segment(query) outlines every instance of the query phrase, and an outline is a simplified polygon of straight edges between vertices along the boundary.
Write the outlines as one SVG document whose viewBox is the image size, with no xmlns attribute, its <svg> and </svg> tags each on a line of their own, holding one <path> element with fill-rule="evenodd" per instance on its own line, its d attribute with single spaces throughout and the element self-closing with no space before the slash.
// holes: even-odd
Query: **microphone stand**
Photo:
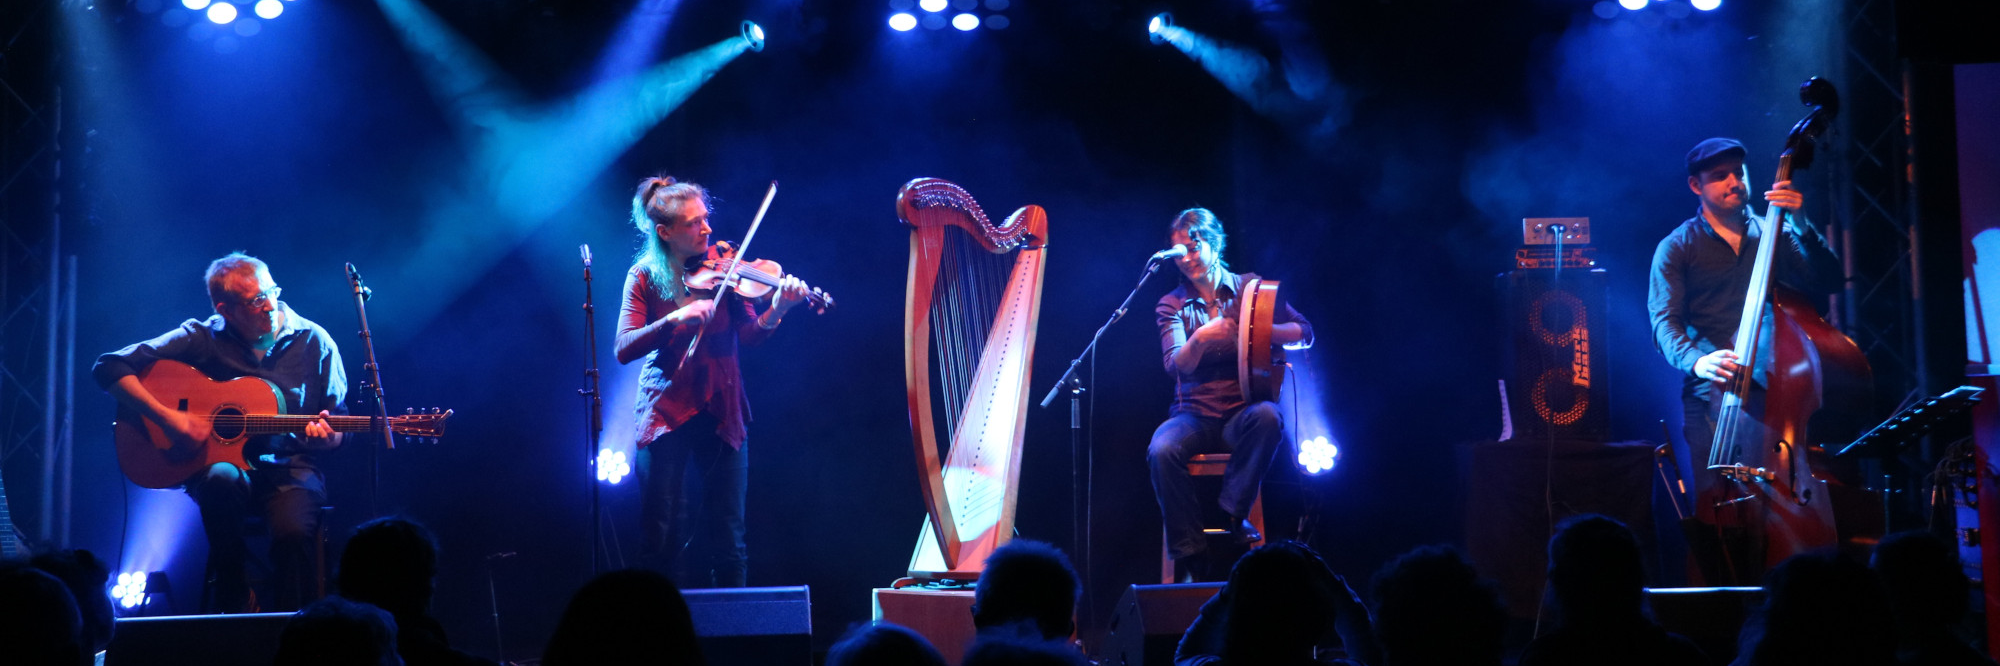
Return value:
<svg viewBox="0 0 2000 666">
<path fill-rule="evenodd" d="M 1089 548 L 1085 526 L 1088 520 L 1088 507 L 1085 501 L 1087 482 L 1083 475 L 1086 449 L 1082 441 L 1082 422 L 1080 400 L 1086 389 L 1075 371 L 1086 357 L 1091 357 L 1104 332 L 1126 314 L 1131 301 L 1161 264 L 1160 257 L 1156 256 L 1149 260 L 1139 281 L 1105 323 L 1098 328 L 1082 352 L 1070 362 L 1065 371 L 1039 405 L 1047 409 L 1065 387 L 1070 393 L 1072 465 L 1072 544 L 1082 568 L 1083 580 L 1091 580 Z M 1084 612 L 1079 615 L 1086 618 L 1094 617 L 1094 593 L 1086 586 Z"/>
<path fill-rule="evenodd" d="M 592 296 L 592 257 L 587 244 L 580 246 L 583 269 L 584 297 L 584 331 L 591 360 L 584 373 L 585 387 L 577 392 L 584 398 L 586 433 L 585 439 L 586 457 L 590 471 L 590 497 L 591 529 L 589 534 L 592 574 L 598 573 L 602 526 L 601 517 L 601 482 L 597 479 L 598 463 L 597 454 L 600 449 L 602 428 L 600 378 L 594 322 L 594 302 Z"/>
<path fill-rule="evenodd" d="M 368 322 L 365 304 L 372 296 L 372 290 L 365 286 L 362 278 L 352 263 L 345 263 L 345 270 L 354 295 L 360 329 L 358 335 L 362 339 L 365 353 L 363 394 L 369 395 L 373 402 L 373 413 L 370 418 L 370 434 L 379 433 L 384 448 L 395 449 L 392 433 L 387 427 L 388 418 L 377 357 L 372 342 L 372 335 Z M 368 448 L 370 473 L 368 488 L 367 515 L 372 518 L 376 513 L 380 465 L 379 449 L 371 444 Z"/>
</svg>

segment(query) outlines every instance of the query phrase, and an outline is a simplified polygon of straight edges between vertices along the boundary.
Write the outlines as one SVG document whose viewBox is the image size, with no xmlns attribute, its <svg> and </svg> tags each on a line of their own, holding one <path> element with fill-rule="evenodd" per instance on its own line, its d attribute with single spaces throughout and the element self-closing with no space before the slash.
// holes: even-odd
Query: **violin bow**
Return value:
<svg viewBox="0 0 2000 666">
<path fill-rule="evenodd" d="M 714 298 L 717 308 L 722 299 L 733 287 L 737 280 L 742 263 L 740 258 L 744 257 L 775 195 L 778 184 L 774 179 L 770 185 L 741 244 L 735 249 L 735 256 L 730 259 L 730 266 L 723 279 L 718 286 Z M 672 380 L 694 355 L 707 327 L 705 322 L 697 328 L 673 375 L 669 375 L 669 385 Z"/>
</svg>

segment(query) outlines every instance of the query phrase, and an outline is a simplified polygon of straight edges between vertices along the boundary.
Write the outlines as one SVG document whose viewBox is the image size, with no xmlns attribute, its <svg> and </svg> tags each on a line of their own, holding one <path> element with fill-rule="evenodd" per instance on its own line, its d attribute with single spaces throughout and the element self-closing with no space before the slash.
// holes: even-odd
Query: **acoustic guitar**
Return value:
<svg viewBox="0 0 2000 666">
<path fill-rule="evenodd" d="M 114 436 L 120 468 L 136 485 L 155 489 L 175 487 L 216 463 L 226 463 L 248 470 L 243 448 L 249 437 L 304 432 L 307 424 L 319 418 L 317 414 L 301 415 L 286 414 L 279 387 L 266 380 L 250 376 L 217 382 L 187 364 L 162 359 L 138 375 L 141 384 L 160 402 L 180 411 L 207 417 L 213 432 L 207 440 L 190 447 L 177 447 L 159 424 L 121 405 L 114 424 Z M 434 409 L 428 413 L 411 413 L 387 418 L 390 431 L 406 436 L 440 438 L 452 411 Z M 371 432 L 372 416 L 328 416 L 327 423 L 336 432 Z"/>
</svg>

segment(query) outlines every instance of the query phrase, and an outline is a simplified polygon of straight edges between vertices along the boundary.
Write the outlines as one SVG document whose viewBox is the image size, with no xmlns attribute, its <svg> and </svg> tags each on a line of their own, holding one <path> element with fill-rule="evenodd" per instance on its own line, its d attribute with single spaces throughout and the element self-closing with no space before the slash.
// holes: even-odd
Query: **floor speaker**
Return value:
<svg viewBox="0 0 2000 666">
<path fill-rule="evenodd" d="M 714 666 L 812 666 L 811 612 L 808 586 L 728 589 L 691 589 L 683 591 L 703 653 L 708 663 Z"/>
<path fill-rule="evenodd" d="M 1202 583 L 1198 584 L 1132 585 L 1122 596 L 1107 627 L 1107 634 L 1100 652 L 1105 666 L 1171 666 L 1176 648 L 1182 636 L 1199 614 L 1200 607 L 1221 590 L 1222 583 Z"/>
<path fill-rule="evenodd" d="M 281 633 L 292 613 L 258 613 L 250 614 L 172 616 L 117 619 L 113 638 L 106 651 L 104 663 L 108 666 L 269 666 L 276 655 Z"/>
</svg>

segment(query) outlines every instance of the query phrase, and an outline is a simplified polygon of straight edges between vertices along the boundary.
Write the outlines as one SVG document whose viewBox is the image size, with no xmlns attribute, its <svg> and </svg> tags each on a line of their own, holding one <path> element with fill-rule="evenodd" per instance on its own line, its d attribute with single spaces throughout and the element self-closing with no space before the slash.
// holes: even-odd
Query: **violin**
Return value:
<svg viewBox="0 0 2000 666">
<path fill-rule="evenodd" d="M 685 286 L 691 290 L 707 293 L 714 293 L 727 278 L 733 263 L 740 263 L 732 292 L 741 297 L 754 301 L 766 300 L 772 296 L 785 275 L 779 263 L 766 259 L 752 260 L 737 262 L 735 247 L 726 241 L 718 241 L 710 246 L 706 254 L 690 258 L 686 266 Z M 836 306 L 832 296 L 815 287 L 810 287 L 804 303 L 817 314 L 823 314 Z"/>
</svg>

